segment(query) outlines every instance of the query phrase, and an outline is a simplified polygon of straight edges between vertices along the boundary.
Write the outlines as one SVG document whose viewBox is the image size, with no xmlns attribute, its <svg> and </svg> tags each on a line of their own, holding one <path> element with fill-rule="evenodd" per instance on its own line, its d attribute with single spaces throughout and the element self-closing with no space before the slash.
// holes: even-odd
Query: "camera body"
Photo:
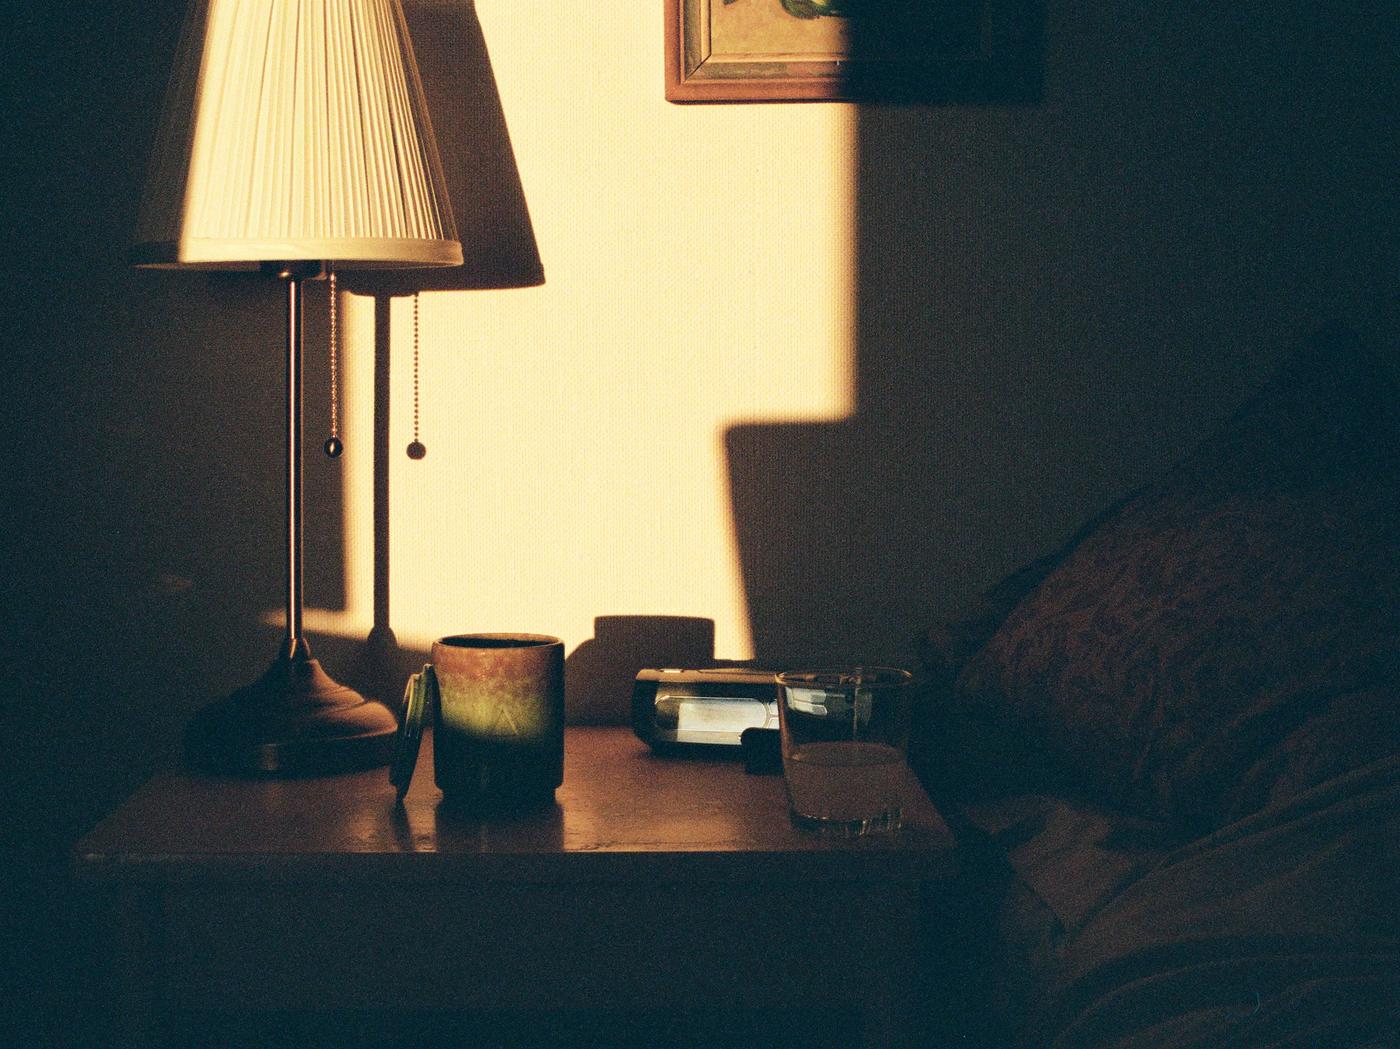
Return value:
<svg viewBox="0 0 1400 1049">
<path fill-rule="evenodd" d="M 720 667 L 703 669 L 643 669 L 636 675 L 632 700 L 632 725 L 637 736 L 658 752 L 731 750 L 738 755 L 743 731 L 751 728 L 777 730 L 778 720 L 775 671 L 743 667 Z"/>
</svg>

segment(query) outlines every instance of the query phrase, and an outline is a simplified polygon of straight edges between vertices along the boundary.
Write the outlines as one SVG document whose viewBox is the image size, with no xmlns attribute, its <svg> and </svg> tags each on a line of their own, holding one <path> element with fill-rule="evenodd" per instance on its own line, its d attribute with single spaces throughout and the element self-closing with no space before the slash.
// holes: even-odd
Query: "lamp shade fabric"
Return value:
<svg viewBox="0 0 1400 1049">
<path fill-rule="evenodd" d="M 132 253 L 136 265 L 244 270 L 265 263 L 322 259 L 343 268 L 363 268 L 461 265 L 462 257 L 400 0 L 193 0 L 183 33 L 155 144 Z"/>
</svg>

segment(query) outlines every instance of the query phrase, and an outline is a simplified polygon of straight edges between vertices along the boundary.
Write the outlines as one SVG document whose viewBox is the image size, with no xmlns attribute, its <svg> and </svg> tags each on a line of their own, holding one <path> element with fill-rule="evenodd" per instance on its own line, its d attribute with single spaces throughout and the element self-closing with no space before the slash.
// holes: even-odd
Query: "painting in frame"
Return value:
<svg viewBox="0 0 1400 1049">
<path fill-rule="evenodd" d="M 1040 0 L 666 0 L 666 97 L 674 102 L 806 101 L 823 100 L 878 101 L 1032 101 L 1039 93 Z"/>
</svg>

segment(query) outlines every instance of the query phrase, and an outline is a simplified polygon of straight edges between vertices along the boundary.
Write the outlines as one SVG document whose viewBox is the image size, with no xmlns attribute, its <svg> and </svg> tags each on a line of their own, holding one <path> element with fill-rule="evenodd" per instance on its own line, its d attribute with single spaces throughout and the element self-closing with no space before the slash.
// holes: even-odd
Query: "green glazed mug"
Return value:
<svg viewBox="0 0 1400 1049">
<path fill-rule="evenodd" d="M 564 703 L 564 644 L 560 639 L 544 635 L 493 633 L 449 636 L 433 642 L 431 660 L 409 685 L 431 695 L 435 781 L 446 801 L 469 809 L 514 810 L 549 803 L 563 779 Z"/>
</svg>

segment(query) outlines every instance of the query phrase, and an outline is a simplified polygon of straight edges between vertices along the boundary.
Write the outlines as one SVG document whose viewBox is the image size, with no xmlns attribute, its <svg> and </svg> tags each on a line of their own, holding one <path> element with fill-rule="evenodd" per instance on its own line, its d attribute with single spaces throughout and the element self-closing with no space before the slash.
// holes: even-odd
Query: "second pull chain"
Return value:
<svg viewBox="0 0 1400 1049">
<path fill-rule="evenodd" d="M 337 281 L 335 272 L 332 268 L 328 275 L 329 289 L 329 372 L 330 434 L 323 446 L 324 451 L 327 456 L 334 459 L 340 456 L 344 447 L 339 435 L 338 382 L 339 358 L 338 303 Z"/>
<path fill-rule="evenodd" d="M 420 439 L 419 429 L 420 423 L 420 327 L 419 294 L 414 292 L 413 300 L 413 438 L 406 449 L 407 456 L 412 460 L 422 460 L 426 454 L 426 449 Z"/>
</svg>

